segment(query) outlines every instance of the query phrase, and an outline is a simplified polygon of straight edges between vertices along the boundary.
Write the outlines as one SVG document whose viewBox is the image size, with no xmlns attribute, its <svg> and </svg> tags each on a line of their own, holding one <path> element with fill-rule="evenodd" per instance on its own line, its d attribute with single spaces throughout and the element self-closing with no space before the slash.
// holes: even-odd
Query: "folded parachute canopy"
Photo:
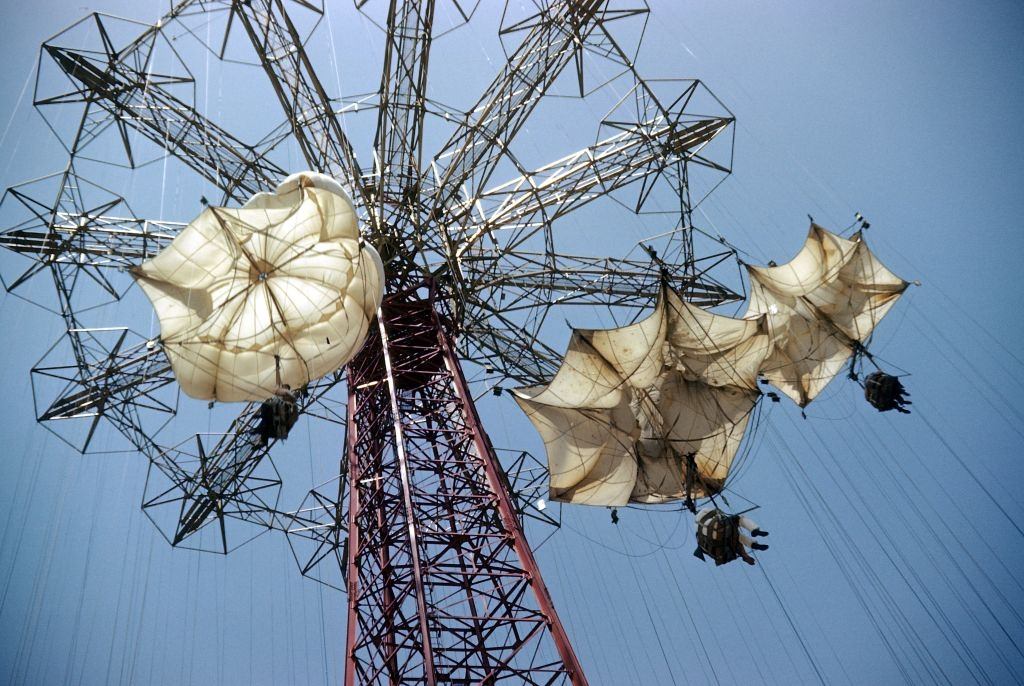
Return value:
<svg viewBox="0 0 1024 686">
<path fill-rule="evenodd" d="M 750 267 L 751 303 L 743 320 L 715 315 L 684 302 L 671 289 L 663 288 L 653 314 L 634 325 L 608 330 L 575 330 L 560 369 L 547 386 L 516 389 L 515 398 L 545 441 L 550 475 L 550 499 L 599 506 L 662 502 L 713 495 L 723 488 L 759 394 L 756 378 L 761 375 L 803 407 L 811 401 L 837 373 L 908 286 L 876 260 L 859 235 L 848 241 L 813 224 L 806 243 L 796 258 L 786 265 L 764 268 Z"/>
<path fill-rule="evenodd" d="M 876 326 L 908 286 L 907 282 L 894 275 L 873 255 L 859 233 L 846 240 L 813 223 L 807 239 L 799 254 L 789 263 L 773 267 L 748 267 L 751 295 L 747 318 L 766 316 L 774 346 L 761 371 L 767 380 L 801 406 L 805 406 L 816 397 L 841 369 L 858 345 L 865 342 Z"/>
<path fill-rule="evenodd" d="M 233 401 L 266 399 L 283 383 L 296 389 L 341 367 L 360 349 L 381 299 L 384 273 L 380 258 L 372 246 L 360 244 L 356 216 L 350 199 L 336 181 L 319 173 L 306 172 L 290 176 L 272 193 L 259 193 L 240 208 L 208 207 L 159 254 L 136 268 L 132 273 L 153 304 L 160 321 L 162 342 L 181 388 L 193 398 Z"/>
<path fill-rule="evenodd" d="M 516 389 L 515 397 L 546 443 L 550 476 L 550 498 L 560 501 L 595 505 L 622 505 L 629 502 L 654 503 L 705 496 L 720 492 L 758 396 L 756 373 L 770 348 L 765 319 L 743 320 L 712 314 L 687 303 L 667 288 L 662 291 L 653 315 L 635 324 L 611 330 L 575 330 L 560 369 L 548 386 Z"/>
</svg>

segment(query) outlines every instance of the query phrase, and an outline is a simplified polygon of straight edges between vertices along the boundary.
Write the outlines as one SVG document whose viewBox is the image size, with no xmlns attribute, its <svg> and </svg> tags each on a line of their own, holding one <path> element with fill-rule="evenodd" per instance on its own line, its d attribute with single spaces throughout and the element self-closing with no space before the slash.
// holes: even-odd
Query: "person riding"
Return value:
<svg viewBox="0 0 1024 686">
<path fill-rule="evenodd" d="M 706 555 L 712 558 L 717 565 L 725 564 L 741 557 L 749 566 L 757 563 L 747 550 L 748 547 L 757 550 L 767 550 L 769 546 L 754 541 L 753 538 L 767 536 L 768 532 L 760 529 L 754 521 L 744 515 L 730 515 L 714 507 L 706 507 L 695 514 L 697 546 L 694 555 L 704 561 Z M 749 531 L 749 536 L 742 531 Z"/>
<path fill-rule="evenodd" d="M 285 439 L 298 418 L 298 411 L 295 394 L 287 383 L 278 386 L 273 395 L 262 403 L 259 410 L 259 422 L 255 431 L 259 437 L 261 445 L 265 445 L 272 439 Z"/>
<path fill-rule="evenodd" d="M 905 388 L 899 378 L 879 370 L 869 374 L 864 380 L 865 399 L 880 412 L 894 410 L 903 414 L 909 414 L 910 410 L 905 407 L 912 404 L 909 398 L 910 394 Z"/>
</svg>

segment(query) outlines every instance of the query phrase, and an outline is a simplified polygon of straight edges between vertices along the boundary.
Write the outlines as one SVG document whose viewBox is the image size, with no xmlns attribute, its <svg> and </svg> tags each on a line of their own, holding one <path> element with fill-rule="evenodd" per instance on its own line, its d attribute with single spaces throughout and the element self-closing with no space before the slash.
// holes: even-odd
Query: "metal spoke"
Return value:
<svg viewBox="0 0 1024 686">
<path fill-rule="evenodd" d="M 303 47 L 298 31 L 285 8 L 282 0 L 235 0 L 232 11 L 239 17 L 282 106 L 308 164 L 312 170 L 326 172 L 344 180 L 367 207 L 371 207 L 355 152 L 334 111 L 330 100 Z"/>
<path fill-rule="evenodd" d="M 504 254 L 498 261 L 489 256 L 463 259 L 462 266 L 464 278 L 475 284 L 477 290 L 496 295 L 503 312 L 560 305 L 596 305 L 639 308 L 648 307 L 657 297 L 661 284 L 666 281 L 677 291 L 686 294 L 689 301 L 703 307 L 711 307 L 739 298 L 730 289 L 709 279 L 704 268 L 695 275 L 683 264 L 671 264 L 662 268 L 650 261 L 570 256 L 551 253 L 518 251 Z M 732 252 L 705 257 L 715 264 Z M 483 301 L 494 302 L 496 298 L 488 296 Z"/>
<path fill-rule="evenodd" d="M 11 229 L 0 233 L 0 247 L 31 257 L 40 265 L 63 263 L 76 268 L 124 270 L 154 256 L 170 242 L 185 225 L 181 223 L 114 216 L 58 212 L 47 230 L 40 227 Z M 16 282 L 8 285 L 9 290 L 18 286 Z"/>
<path fill-rule="evenodd" d="M 87 102 L 101 108 L 120 125 L 130 126 L 149 140 L 180 159 L 235 200 L 243 201 L 286 175 L 285 171 L 266 157 L 266 152 L 245 143 L 202 115 L 167 89 L 167 85 L 188 82 L 188 77 L 156 78 L 146 70 L 158 29 L 144 32 L 128 52 L 116 52 L 105 44 L 106 59 L 100 59 L 95 53 L 46 44 L 43 50 L 78 87 L 74 92 L 36 100 L 37 105 L 73 102 Z"/>
<path fill-rule="evenodd" d="M 418 231 L 420 209 L 418 199 L 421 183 L 422 139 L 426 100 L 427 79 L 434 8 L 434 0 L 392 0 L 389 8 L 375 143 L 377 183 L 376 194 L 379 225 L 388 227 L 392 235 L 406 237 Z"/>
<path fill-rule="evenodd" d="M 465 319 L 462 330 L 461 352 L 464 358 L 522 384 L 536 384 L 550 378 L 558 369 L 562 355 L 517 322 L 496 311 L 492 305 L 472 298 L 467 298 Z"/>
<path fill-rule="evenodd" d="M 514 249 L 540 229 L 575 209 L 612 191 L 658 173 L 681 158 L 702 163 L 699 151 L 732 123 L 732 119 L 715 117 L 683 125 L 660 118 L 634 125 L 629 129 L 587 148 L 482 193 L 475 200 L 474 221 L 463 228 L 463 235 L 457 239 L 459 257 L 468 252 L 484 237 L 499 229 L 510 234 L 501 241 L 506 250 Z"/>
<path fill-rule="evenodd" d="M 452 204 L 470 181 L 475 189 L 483 188 L 511 143 L 547 90 L 573 58 L 577 57 L 583 41 L 600 23 L 604 0 L 560 0 L 546 5 L 534 19 L 534 23 L 518 48 L 469 112 L 467 120 L 441 149 L 435 159 L 444 169 L 434 197 L 435 212 L 448 214 L 448 224 L 457 219 L 460 212 L 468 209 L 465 205 Z M 475 196 L 475 190 L 470 188 L 469 197 Z"/>
</svg>

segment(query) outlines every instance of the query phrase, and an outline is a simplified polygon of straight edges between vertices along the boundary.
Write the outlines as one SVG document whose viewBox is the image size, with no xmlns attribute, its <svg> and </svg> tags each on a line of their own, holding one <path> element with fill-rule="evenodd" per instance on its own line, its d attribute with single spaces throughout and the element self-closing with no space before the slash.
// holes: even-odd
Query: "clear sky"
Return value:
<svg viewBox="0 0 1024 686">
<path fill-rule="evenodd" d="M 604 509 L 564 508 L 563 525 L 537 552 L 558 607 L 593 684 L 746 683 L 830 683 L 1007 683 L 1024 680 L 1024 594 L 1020 440 L 1024 435 L 1018 289 L 1024 190 L 1024 8 L 1016 2 L 651 2 L 652 12 L 638 65 L 650 77 L 701 77 L 737 117 L 734 173 L 700 207 L 694 221 L 745 250 L 750 262 L 785 261 L 796 252 L 806 232 L 807 213 L 829 228 L 844 229 L 858 210 L 872 222 L 866 240 L 894 272 L 919 281 L 880 327 L 873 348 L 888 364 L 909 371 L 914 415 L 882 416 L 864 404 L 858 387 L 840 377 L 802 418 L 795 406 L 768 402 L 733 490 L 761 507 L 753 514 L 772 536 L 757 568 L 736 564 L 716 569 L 693 558 L 690 520 L 681 513 L 630 509 L 614 527 Z M 265 535 L 225 557 L 171 549 L 139 509 L 146 478 L 145 460 L 125 453 L 80 456 L 34 422 L 28 371 L 60 335 L 60 319 L 9 294 L 0 303 L 0 385 L 9 399 L 0 431 L 0 682 L 36 684 L 337 683 L 344 645 L 344 596 L 301 577 L 283 536 Z M 5 187 L 62 169 L 63 150 L 30 104 L 39 43 L 91 9 L 152 22 L 166 4 L 106 1 L 88 5 L 47 1 L 0 4 L 4 33 L 0 79 L 0 181 Z M 239 83 L 184 35 L 176 46 L 197 80 L 196 106 L 249 142 L 282 121 L 257 68 Z M 471 25 L 438 42 L 431 62 L 433 98 L 467 108 L 500 64 L 500 3 L 485 0 Z M 337 2 L 309 48 L 332 95 L 373 91 L 379 78 L 380 35 L 345 2 Z M 130 202 L 137 215 L 186 222 L 198 214 L 200 196 L 219 197 L 209 186 L 139 143 L 140 160 L 156 160 L 135 174 L 103 169 L 92 174 Z M 559 98 L 542 105 L 513 148 L 531 166 L 592 143 L 615 87 L 581 103 Z M 287 481 L 282 507 L 296 506 L 307 488 L 336 471 L 341 431 L 301 423 L 276 460 Z M 622 217 L 596 210 L 567 218 L 555 231 L 564 252 L 611 255 L 595 237 L 622 233 L 623 245 L 667 229 L 664 217 Z M 542 446 L 510 399 L 486 395 L 480 407 L 495 445 L 542 453 Z M 167 430 L 168 442 L 224 426 L 231 409 L 182 400 L 182 412 Z M 97 323 L 154 331 L 145 300 L 136 293 L 97 314 Z M 370 160 L 370 117 L 346 119 L 363 160 Z M 75 123 L 68 108 L 45 112 L 59 131 Z M 0 274 L 8 278 L 22 264 L 3 253 Z M 97 152 L 114 150 L 116 136 L 96 141 Z M 51 287 L 41 278 L 26 293 L 41 296 Z M 552 334 L 553 346 L 565 345 L 568 328 Z M 284 148 L 285 164 L 299 165 L 294 148 Z M 103 432 L 98 445 L 116 447 L 115 435 Z M 5 202 L 0 227 L 15 217 Z M 240 32 L 231 44 L 244 55 Z"/>
</svg>

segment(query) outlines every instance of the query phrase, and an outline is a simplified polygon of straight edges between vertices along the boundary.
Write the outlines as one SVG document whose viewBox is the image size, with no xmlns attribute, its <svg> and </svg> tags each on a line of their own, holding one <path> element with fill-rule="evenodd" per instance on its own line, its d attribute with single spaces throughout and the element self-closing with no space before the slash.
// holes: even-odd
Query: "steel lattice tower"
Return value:
<svg viewBox="0 0 1024 686">
<path fill-rule="evenodd" d="M 506 481 L 483 429 L 451 343 L 451 321 L 438 311 L 435 293 L 413 290 L 394 294 L 383 303 L 377 331 L 349 368 L 348 478 L 348 636 L 346 652 L 346 683 L 464 683 L 495 683 L 507 678 L 519 683 L 586 683 L 517 518 Z"/>
</svg>

